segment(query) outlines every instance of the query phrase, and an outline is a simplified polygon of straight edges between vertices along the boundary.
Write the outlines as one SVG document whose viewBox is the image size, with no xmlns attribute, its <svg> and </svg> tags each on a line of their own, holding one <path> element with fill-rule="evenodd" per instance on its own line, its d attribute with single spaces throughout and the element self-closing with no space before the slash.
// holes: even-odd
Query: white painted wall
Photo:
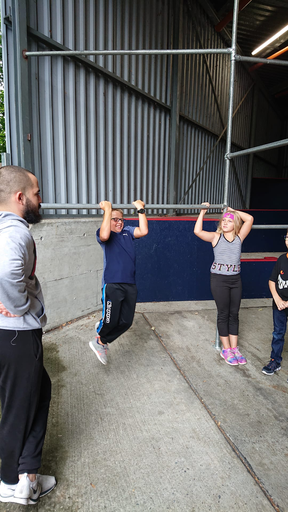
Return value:
<svg viewBox="0 0 288 512">
<path fill-rule="evenodd" d="M 101 284 L 103 268 L 103 252 L 96 240 L 95 234 L 102 220 L 99 216 L 94 218 L 60 219 L 44 220 L 39 224 L 30 227 L 37 247 L 37 263 L 36 274 L 42 286 L 48 320 L 46 330 L 56 327 L 68 321 L 90 313 L 101 307 Z"/>
</svg>

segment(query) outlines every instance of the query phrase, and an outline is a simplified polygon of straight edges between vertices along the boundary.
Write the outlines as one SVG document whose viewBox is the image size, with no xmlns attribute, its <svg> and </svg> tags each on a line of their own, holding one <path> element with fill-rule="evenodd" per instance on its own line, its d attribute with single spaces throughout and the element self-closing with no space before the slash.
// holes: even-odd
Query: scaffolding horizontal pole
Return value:
<svg viewBox="0 0 288 512">
<path fill-rule="evenodd" d="M 231 54 L 231 48 L 222 49 L 218 49 L 186 49 L 158 50 L 156 49 L 150 50 L 84 50 L 51 51 L 35 51 L 31 52 L 27 51 L 23 51 L 23 55 L 25 58 L 28 57 L 39 56 L 37 57 L 48 56 L 87 56 L 92 55 L 97 56 L 114 55 L 118 56 L 125 55 L 165 55 L 200 54 Z"/>
<path fill-rule="evenodd" d="M 267 224 L 269 225 L 254 225 L 253 224 L 252 229 L 288 229 L 288 224 L 278 225 L 271 225 Z"/>
<path fill-rule="evenodd" d="M 58 203 L 41 203 L 41 208 L 46 210 L 48 209 L 52 210 L 67 209 L 75 209 L 77 210 L 88 209 L 102 210 L 98 204 L 78 204 L 64 203 L 66 204 Z M 206 209 L 206 206 L 200 205 L 194 205 L 172 204 L 147 204 L 145 206 L 146 210 L 151 209 L 200 209 Z M 288 224 L 280 225 L 271 225 L 253 225 L 251 229 L 288 229 Z M 135 208 L 129 204 L 116 204 L 112 206 L 115 208 L 128 209 L 130 210 Z M 222 210 L 228 206 L 221 204 L 209 205 L 209 210 L 213 209 L 217 209 Z"/>
<path fill-rule="evenodd" d="M 237 55 L 239 54 L 235 55 L 235 60 L 240 61 L 254 63 L 260 63 L 272 65 L 288 66 L 288 61 L 285 61 L 277 59 L 267 59 L 263 58 L 251 57 L 239 55 Z"/>
<path fill-rule="evenodd" d="M 231 159 L 232 159 L 236 157 L 267 150 L 272 149 L 273 149 L 287 145 L 288 145 L 288 139 L 284 139 L 282 140 L 255 147 L 231 153 L 227 153 L 224 158 Z"/>
<path fill-rule="evenodd" d="M 101 210 L 99 204 L 95 204 L 85 203 L 81 204 L 79 203 L 75 204 L 71 203 L 41 203 L 41 209 L 54 209 L 52 210 L 60 209 L 74 209 L 79 210 L 85 209 L 89 210 L 93 209 L 97 209 Z M 198 204 L 194 205 L 178 204 L 145 204 L 146 211 L 148 209 L 200 209 L 198 210 L 205 209 L 208 207 Z M 132 204 L 112 204 L 113 208 L 128 209 L 136 209 Z M 221 210 L 227 206 L 223 204 L 216 204 L 214 205 L 210 205 L 209 209 L 217 209 Z"/>
</svg>

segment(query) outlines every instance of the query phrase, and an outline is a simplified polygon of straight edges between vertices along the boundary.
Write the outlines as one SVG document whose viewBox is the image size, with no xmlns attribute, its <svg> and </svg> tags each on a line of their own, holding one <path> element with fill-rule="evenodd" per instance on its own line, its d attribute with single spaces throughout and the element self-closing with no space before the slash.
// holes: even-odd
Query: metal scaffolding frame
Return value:
<svg viewBox="0 0 288 512">
<path fill-rule="evenodd" d="M 27 19 L 26 8 L 21 0 L 13 0 L 12 16 L 14 28 L 13 35 L 15 62 L 15 74 L 17 85 L 18 117 L 17 129 L 21 132 L 18 135 L 18 142 L 22 141 L 23 147 L 20 148 L 20 164 L 27 167 L 27 155 L 23 135 L 24 127 L 27 120 L 25 105 L 21 98 L 25 97 L 28 80 L 28 71 L 25 65 L 25 59 L 49 56 L 75 57 L 81 62 L 96 68 L 95 64 L 84 57 L 88 56 L 127 55 L 167 55 L 176 56 L 173 60 L 175 65 L 172 71 L 173 79 L 177 80 L 178 67 L 177 55 L 187 55 L 230 54 L 230 78 L 228 112 L 226 144 L 223 203 L 210 205 L 210 209 L 219 210 L 227 209 L 230 166 L 230 161 L 237 157 L 288 145 L 288 139 L 283 140 L 231 153 L 235 70 L 236 61 L 259 63 L 273 65 L 288 66 L 288 62 L 275 59 L 271 60 L 238 55 L 236 51 L 237 47 L 237 32 L 239 5 L 239 0 L 234 0 L 231 48 L 220 49 L 202 49 L 142 50 L 59 50 L 30 52 L 22 49 L 27 47 L 27 27 L 23 30 L 22 20 Z M 47 203 L 42 203 L 42 208 L 53 210 L 61 209 L 70 210 L 99 210 L 99 204 Z M 205 208 L 201 205 L 187 205 L 182 203 L 178 204 L 145 204 L 148 210 L 173 210 L 182 209 L 191 210 Z M 175 195 L 175 185 L 176 174 L 175 170 L 176 154 L 175 148 L 176 136 L 174 136 L 174 145 L 171 149 L 172 159 L 170 174 L 170 201 Z M 173 133 L 177 132 L 177 81 L 174 90 L 171 112 L 172 125 L 171 129 Z M 288 229 L 288 225 L 255 225 L 252 229 Z M 131 204 L 114 204 L 115 208 L 132 210 Z M 220 348 L 220 341 L 218 333 L 216 332 L 215 348 Z M 29 33 L 37 36 L 37 32 L 29 27 Z M 53 43 L 50 39 L 45 37 L 47 45 Z M 54 42 L 56 49 L 62 46 L 58 43 Z M 6 18 L 5 23 L 11 24 L 11 20 Z M 112 73 L 106 72 L 107 76 L 113 77 Z M 177 34 L 177 27 L 174 27 L 174 34 Z M 42 43 L 45 36 L 41 35 Z M 24 59 L 21 58 L 21 52 Z"/>
<path fill-rule="evenodd" d="M 234 95 L 235 65 L 236 61 L 243 61 L 273 65 L 288 66 L 288 62 L 276 59 L 271 60 L 254 57 L 243 56 L 236 53 L 237 41 L 237 28 L 238 22 L 239 0 L 234 0 L 233 19 L 231 48 L 220 49 L 189 49 L 155 50 L 80 50 L 77 51 L 71 50 L 36 51 L 32 52 L 24 50 L 22 54 L 24 58 L 52 56 L 81 57 L 92 55 L 96 56 L 115 55 L 119 56 L 124 55 L 196 55 L 219 54 L 230 54 L 230 76 L 229 97 L 226 144 L 225 163 L 225 176 L 224 183 L 223 204 L 210 206 L 216 209 L 221 209 L 228 204 L 228 195 L 230 164 L 231 160 L 237 157 L 275 148 L 288 145 L 288 139 L 285 139 L 259 146 L 231 153 L 232 139 L 233 105 Z M 43 203 L 42 207 L 45 209 L 75 209 L 99 209 L 98 205 L 85 204 L 55 203 Z M 179 209 L 200 209 L 201 205 L 168 204 L 164 205 L 147 205 L 147 209 L 170 209 L 174 210 Z M 131 205 L 121 205 L 122 208 L 131 209 Z M 287 226 L 278 226 L 283 228 Z"/>
<path fill-rule="evenodd" d="M 18 110 L 18 118 L 17 128 L 19 132 L 17 139 L 22 143 L 20 148 L 20 165 L 30 168 L 27 158 L 29 154 L 26 147 L 28 143 L 23 136 L 24 128 L 27 123 L 27 115 L 25 104 L 21 99 L 24 95 L 27 96 L 26 85 L 28 83 L 27 66 L 23 65 L 26 59 L 33 57 L 57 56 L 68 57 L 74 57 L 81 62 L 95 67 L 95 63 L 83 58 L 90 55 L 97 56 L 118 55 L 174 55 L 176 59 L 180 55 L 202 55 L 215 54 L 230 55 L 230 78 L 228 111 L 226 133 L 225 171 L 223 201 L 222 205 L 210 205 L 214 210 L 223 209 L 228 203 L 228 194 L 230 167 L 230 161 L 237 157 L 288 145 L 288 138 L 271 143 L 231 153 L 232 139 L 233 107 L 235 71 L 235 61 L 242 61 L 274 65 L 288 66 L 288 62 L 276 59 L 271 60 L 254 57 L 243 56 L 236 53 L 237 45 L 237 28 L 238 22 L 239 0 L 234 0 L 232 35 L 231 47 L 225 48 L 188 49 L 146 50 L 76 50 L 58 49 L 64 47 L 48 38 L 27 26 L 28 34 L 37 37 L 44 44 L 53 45 L 56 49 L 49 51 L 37 51 L 31 52 L 22 49 L 27 47 L 27 32 L 23 29 L 22 20 L 27 19 L 26 10 L 20 0 L 14 0 L 12 9 L 13 31 L 13 39 L 15 51 L 15 74 L 17 86 Z M 43 209 L 67 209 L 80 210 L 99 209 L 99 205 L 95 204 L 51 203 L 42 203 Z M 148 209 L 158 210 L 167 209 L 171 210 L 182 209 L 201 209 L 201 205 L 187 205 L 182 203 L 184 195 L 179 204 L 146 205 Z M 171 185 L 170 202 L 173 195 L 175 176 L 175 162 L 172 162 L 170 178 Z M 118 206 L 131 211 L 131 205 L 126 204 Z M 4 22 L 11 27 L 11 18 L 7 17 Z M 172 125 L 175 124 L 177 115 L 173 115 L 172 108 Z M 196 177 L 198 176 L 208 159 L 207 158 Z M 20 58 L 21 52 L 24 59 Z M 174 157 L 175 149 L 172 148 Z M 113 74 L 109 73 L 110 79 Z M 177 74 L 177 68 L 174 73 Z"/>
</svg>

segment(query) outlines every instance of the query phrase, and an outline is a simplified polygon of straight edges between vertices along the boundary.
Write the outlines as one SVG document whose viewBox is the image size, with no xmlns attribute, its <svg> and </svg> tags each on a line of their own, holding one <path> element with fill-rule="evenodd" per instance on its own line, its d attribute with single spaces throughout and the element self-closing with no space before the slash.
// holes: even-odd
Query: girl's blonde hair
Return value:
<svg viewBox="0 0 288 512">
<path fill-rule="evenodd" d="M 232 211 L 234 212 L 230 212 L 234 215 L 234 229 L 235 235 L 236 237 L 239 233 L 243 222 L 238 212 L 236 211 Z M 223 231 L 221 225 L 223 218 L 224 214 L 227 213 L 226 211 L 225 213 L 223 213 L 219 222 L 216 232 L 219 233 L 223 233 Z"/>
</svg>

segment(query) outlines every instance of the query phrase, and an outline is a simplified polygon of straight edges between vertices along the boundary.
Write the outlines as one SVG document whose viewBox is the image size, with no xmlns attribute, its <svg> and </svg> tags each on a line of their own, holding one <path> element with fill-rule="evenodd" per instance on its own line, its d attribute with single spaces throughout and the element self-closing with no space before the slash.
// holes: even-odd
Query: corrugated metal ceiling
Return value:
<svg viewBox="0 0 288 512">
<path fill-rule="evenodd" d="M 288 25 L 288 4 L 287 0 L 266 0 L 258 1 L 254 0 L 250 1 L 241 0 L 239 3 L 240 9 L 244 4 L 248 4 L 239 12 L 238 20 L 237 41 L 243 55 L 248 56 L 252 56 L 252 51 L 287 25 Z M 272 65 L 263 65 L 252 71 L 254 78 L 260 78 L 266 89 L 283 113 L 283 108 L 288 115 L 288 67 Z M 288 30 L 285 34 L 276 40 L 256 55 L 256 57 L 267 58 L 282 49 L 288 48 Z M 223 20 L 229 12 L 233 11 L 234 0 L 208 0 L 220 22 Z M 229 21 L 223 29 L 231 33 L 232 29 L 232 21 Z M 288 61 L 288 50 L 276 59 Z"/>
</svg>

